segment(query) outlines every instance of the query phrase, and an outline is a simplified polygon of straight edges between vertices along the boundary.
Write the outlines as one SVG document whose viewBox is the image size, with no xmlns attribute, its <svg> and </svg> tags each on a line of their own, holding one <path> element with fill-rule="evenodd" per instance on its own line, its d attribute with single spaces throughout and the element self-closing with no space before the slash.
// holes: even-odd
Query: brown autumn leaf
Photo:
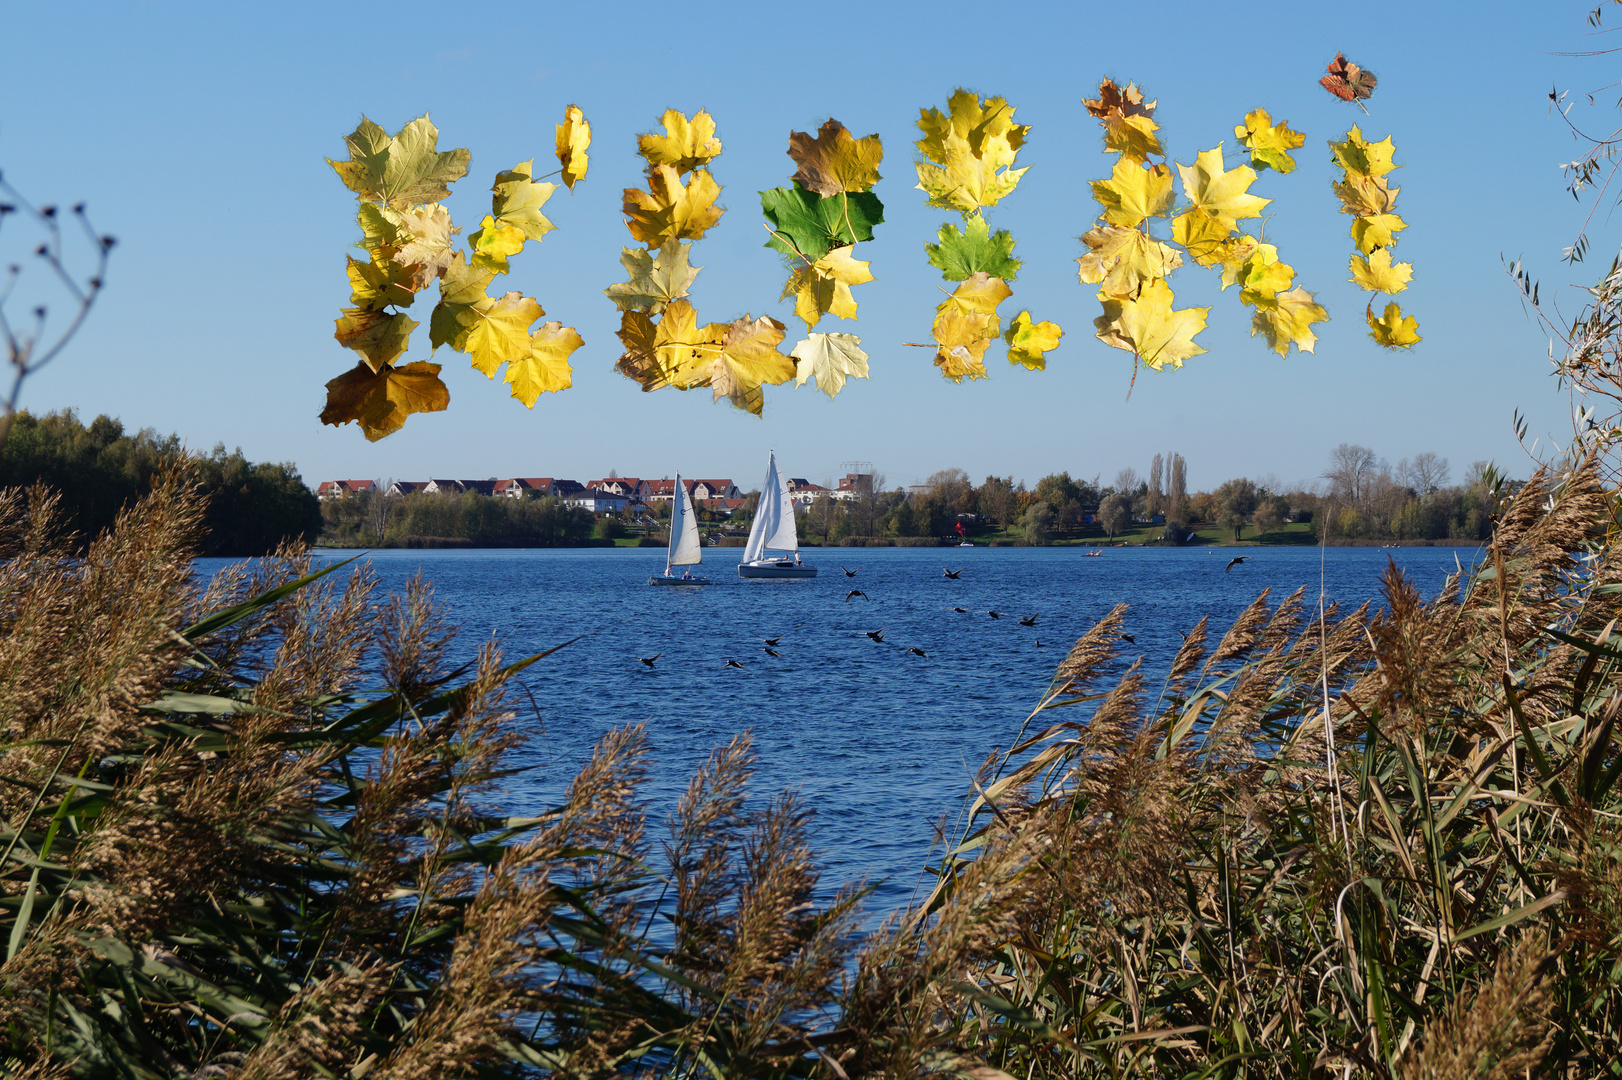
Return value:
<svg viewBox="0 0 1622 1080">
<path fill-rule="evenodd" d="M 1328 74 L 1319 80 L 1321 86 L 1342 101 L 1353 102 L 1370 98 L 1376 87 L 1377 81 L 1375 74 L 1346 59 L 1343 54 L 1337 53 L 1336 57 L 1327 67 Z"/>
<path fill-rule="evenodd" d="M 821 127 L 815 139 L 806 132 L 791 131 L 788 154 L 800 168 L 791 178 L 807 189 L 825 197 L 841 193 L 857 193 L 869 190 L 881 177 L 876 169 L 884 153 L 877 133 L 858 140 L 837 120 L 829 119 Z"/>
<path fill-rule="evenodd" d="M 374 373 L 364 362 L 327 383 L 327 403 L 320 416 L 321 423 L 337 426 L 358 421 L 368 441 L 376 441 L 400 429 L 409 415 L 422 412 L 442 411 L 448 407 L 449 391 L 438 377 L 441 365 L 418 361 L 397 368 L 386 366 Z"/>
</svg>

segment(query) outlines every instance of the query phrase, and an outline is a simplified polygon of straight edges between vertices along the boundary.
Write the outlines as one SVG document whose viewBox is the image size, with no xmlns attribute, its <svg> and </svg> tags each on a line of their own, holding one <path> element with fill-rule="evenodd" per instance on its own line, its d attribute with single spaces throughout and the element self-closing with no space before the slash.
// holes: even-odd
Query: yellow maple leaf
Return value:
<svg viewBox="0 0 1622 1080">
<path fill-rule="evenodd" d="M 803 266 L 793 272 L 779 299 L 795 296 L 795 314 L 806 322 L 808 330 L 816 325 L 823 313 L 831 313 L 840 318 L 856 319 L 857 306 L 849 286 L 874 280 L 868 269 L 870 262 L 855 260 L 851 254 L 855 245 L 848 245 L 832 250 L 809 266 Z"/>
<path fill-rule="evenodd" d="M 1407 227 L 1406 223 L 1398 215 L 1387 213 L 1356 217 L 1351 226 L 1351 235 L 1359 251 L 1366 255 L 1371 254 L 1378 249 L 1392 246 L 1396 241 L 1396 233 Z"/>
<path fill-rule="evenodd" d="M 1297 167 L 1288 151 L 1300 148 L 1304 142 L 1305 134 L 1291 130 L 1285 121 L 1274 125 L 1268 111 L 1260 108 L 1246 115 L 1244 124 L 1235 127 L 1235 135 L 1251 153 L 1251 163 L 1259 168 L 1272 168 L 1286 175 Z"/>
<path fill-rule="evenodd" d="M 882 141 L 876 133 L 858 140 L 837 120 L 829 119 L 821 127 L 816 138 L 805 132 L 790 131 L 788 154 L 800 168 L 790 177 L 804 188 L 824 196 L 868 191 L 881 177 L 876 169 L 883 157 Z"/>
<path fill-rule="evenodd" d="M 1326 310 L 1317 304 L 1313 295 L 1305 290 L 1297 288 L 1270 297 L 1258 298 L 1254 303 L 1256 310 L 1253 315 L 1251 337 L 1262 333 L 1270 348 L 1281 356 L 1285 356 L 1290 345 L 1294 344 L 1300 351 L 1313 352 L 1316 337 L 1309 327 L 1314 323 L 1329 320 Z"/>
<path fill-rule="evenodd" d="M 1221 286 L 1224 290 L 1231 285 L 1238 284 L 1240 271 L 1254 256 L 1261 252 L 1264 260 L 1271 262 L 1277 261 L 1277 246 L 1263 243 L 1248 233 L 1226 240 L 1214 262 L 1221 267 Z"/>
<path fill-rule="evenodd" d="M 557 185 L 532 181 L 533 160 L 519 163 L 512 169 L 497 174 L 492 189 L 492 215 L 500 225 L 518 228 L 527 239 L 539 241 L 556 227 L 539 211 L 541 207 L 553 193 Z"/>
<path fill-rule="evenodd" d="M 1359 216 L 1373 216 L 1390 215 L 1401 188 L 1391 188 L 1384 178 L 1347 173 L 1344 180 L 1333 184 L 1333 190 L 1342 203 L 1341 213 Z"/>
<path fill-rule="evenodd" d="M 1085 283 L 1101 285 L 1101 291 L 1112 295 L 1132 297 L 1149 281 L 1165 277 L 1182 265 L 1182 257 L 1176 250 L 1135 229 L 1101 225 L 1080 237 L 1091 251 L 1078 259 L 1080 280 Z"/>
<path fill-rule="evenodd" d="M 762 384 L 780 384 L 795 376 L 795 363 L 776 348 L 785 338 L 784 325 L 767 316 L 751 320 L 747 314 L 730 324 L 709 324 L 710 332 L 721 331 L 721 349 L 715 354 L 708 377 L 716 402 L 725 396 L 737 408 L 760 416 L 763 406 Z"/>
<path fill-rule="evenodd" d="M 937 306 L 937 326 L 941 316 L 949 312 L 964 316 L 978 314 L 987 317 L 983 330 L 988 340 L 997 336 L 1000 332 L 1001 325 L 996 309 L 1000 302 L 1012 294 L 1012 290 L 1004 280 L 981 271 L 960 282 L 954 292 Z"/>
<path fill-rule="evenodd" d="M 1224 170 L 1221 144 L 1217 148 L 1199 153 L 1193 166 L 1178 165 L 1185 194 L 1194 207 L 1233 228 L 1239 220 L 1258 217 L 1271 200 L 1248 194 L 1248 187 L 1257 179 L 1257 172 L 1245 165 Z"/>
<path fill-rule="evenodd" d="M 701 239 L 707 230 L 715 225 L 724 211 L 713 205 L 721 190 L 707 170 L 696 170 L 684 186 L 676 167 L 668 164 L 660 164 L 649 170 L 649 190 L 624 189 L 622 210 L 629 219 L 627 225 L 634 238 L 650 247 L 659 247 L 671 239 Z"/>
<path fill-rule="evenodd" d="M 1136 229 L 1146 218 L 1163 214 L 1172 201 L 1172 181 L 1169 169 L 1162 164 L 1145 167 L 1141 164 L 1122 158 L 1113 166 L 1111 179 L 1090 182 L 1094 197 L 1104 208 L 1104 218 L 1109 224 Z"/>
<path fill-rule="evenodd" d="M 419 324 L 401 313 L 390 314 L 379 310 L 367 308 L 343 308 L 341 317 L 336 322 L 335 338 L 342 345 L 359 353 L 370 370 L 376 372 L 402 355 L 408 347 L 410 334 Z"/>
<path fill-rule="evenodd" d="M 1160 127 L 1151 119 L 1157 103 L 1153 101 L 1145 102 L 1142 94 L 1133 83 L 1123 90 L 1111 79 L 1106 78 L 1101 81 L 1099 98 L 1083 101 L 1089 113 L 1099 119 L 1105 130 L 1105 152 L 1115 152 L 1134 162 L 1143 162 L 1149 154 L 1164 157 L 1164 152 L 1155 133 Z"/>
<path fill-rule="evenodd" d="M 1381 248 L 1368 257 L 1353 254 L 1350 263 L 1351 281 L 1366 291 L 1394 294 L 1405 290 L 1412 277 L 1412 264 L 1406 262 L 1393 264 L 1390 249 Z"/>
<path fill-rule="evenodd" d="M 437 150 L 438 131 L 425 114 L 408 124 L 392 137 L 364 116 L 356 130 L 344 139 L 350 151 L 349 161 L 328 160 L 345 185 L 363 199 L 374 200 L 397 210 L 446 198 L 450 184 L 465 175 L 471 155 L 466 148 L 443 152 Z"/>
<path fill-rule="evenodd" d="M 1172 219 L 1172 239 L 1183 246 L 1198 265 L 1206 267 L 1231 261 L 1232 253 L 1230 237 L 1235 228 L 1229 220 L 1208 213 L 1196 207 L 1188 210 Z"/>
<path fill-rule="evenodd" d="M 400 429 L 409 415 L 421 412 L 442 411 L 448 407 L 449 391 L 437 377 L 441 366 L 425 362 L 416 362 L 397 368 L 386 366 L 375 372 L 362 364 L 327 383 L 327 403 L 319 417 L 322 423 L 338 426 L 358 421 L 368 441 L 376 441 Z"/>
<path fill-rule="evenodd" d="M 664 135 L 646 134 L 638 137 L 639 152 L 648 162 L 650 167 L 669 166 L 684 174 L 704 164 L 722 153 L 722 144 L 715 136 L 715 120 L 705 111 L 701 110 L 689 121 L 685 114 L 676 109 L 668 109 L 661 117 Z"/>
<path fill-rule="evenodd" d="M 1055 323 L 1044 321 L 1033 323 L 1028 311 L 1021 311 L 1011 323 L 1003 338 L 1009 346 L 1009 360 L 1011 364 L 1019 364 L 1030 370 L 1045 370 L 1044 354 L 1057 348 L 1064 331 Z"/>
<path fill-rule="evenodd" d="M 492 379 L 501 364 L 524 358 L 530 352 L 529 327 L 545 313 L 538 302 L 515 291 L 493 299 L 486 297 L 472 304 L 461 306 L 450 316 L 456 329 L 447 342 L 452 348 L 469 355 L 473 366 Z"/>
<path fill-rule="evenodd" d="M 978 311 L 965 312 L 954 309 L 940 310 L 935 320 L 932 331 L 938 347 L 933 361 L 944 377 L 958 384 L 966 377 L 972 380 L 988 378 L 983 361 L 984 354 L 991 341 L 998 337 L 994 318 Z"/>
<path fill-rule="evenodd" d="M 461 230 L 452 225 L 448 210 L 440 204 L 426 204 L 400 211 L 379 207 L 380 214 L 388 218 L 393 229 L 392 261 L 409 271 L 412 289 L 420 291 L 442 276 L 456 256 L 451 238 Z"/>
<path fill-rule="evenodd" d="M 951 133 L 945 137 L 943 144 L 944 163 L 937 165 L 926 161 L 915 163 L 919 189 L 929 194 L 928 205 L 968 213 L 980 208 L 992 206 L 1014 190 L 1026 169 L 1012 169 L 1014 153 L 1005 134 L 986 136 L 978 153 L 964 137 Z"/>
<path fill-rule="evenodd" d="M 486 215 L 481 222 L 481 227 L 468 237 L 468 244 L 473 253 L 470 265 L 491 269 L 499 273 L 505 273 L 509 270 L 508 257 L 522 251 L 525 241 L 525 233 L 518 227 L 498 223 L 491 215 Z"/>
<path fill-rule="evenodd" d="M 1253 306 L 1262 300 L 1270 300 L 1280 293 L 1290 289 L 1294 278 L 1294 268 L 1278 260 L 1274 245 L 1258 244 L 1257 249 L 1251 256 L 1231 271 L 1231 283 L 1241 287 L 1241 302 Z M 1223 276 L 1223 289 L 1230 283 L 1230 274 L 1225 266 Z"/>
<path fill-rule="evenodd" d="M 1350 175 L 1369 177 L 1382 177 L 1394 170 L 1394 148 L 1390 136 L 1378 143 L 1369 143 L 1363 136 L 1358 126 L 1353 126 L 1348 132 L 1344 142 L 1329 142 L 1334 160 Z"/>
<path fill-rule="evenodd" d="M 644 311 L 623 312 L 621 329 L 616 332 L 626 350 L 615 366 L 623 374 L 639 382 L 646 392 L 672 385 L 684 390 L 707 384 L 714 355 L 719 349 L 726 327 L 722 324 L 697 325 L 694 309 L 686 299 L 676 299 L 667 305 L 661 318 L 656 322 Z"/>
<path fill-rule="evenodd" d="M 1413 346 L 1423 339 L 1417 332 L 1417 318 L 1405 317 L 1399 304 L 1391 302 L 1386 305 L 1382 316 L 1376 317 L 1370 308 L 1366 313 L 1371 336 L 1378 345 L 1393 348 L 1405 348 Z"/>
<path fill-rule="evenodd" d="M 868 354 L 860 348 L 860 339 L 854 335 L 838 333 L 812 333 L 793 348 L 789 355 L 797 360 L 795 378 L 797 387 L 814 380 L 818 388 L 832 400 L 840 392 L 848 378 L 869 378 Z"/>
<path fill-rule="evenodd" d="M 1205 326 L 1209 308 L 1172 309 L 1174 294 L 1166 282 L 1162 280 L 1148 283 L 1134 301 L 1098 294 L 1105 314 L 1095 320 L 1096 336 L 1107 344 L 1132 352 L 1146 365 L 1159 370 L 1166 366 L 1180 367 L 1185 359 L 1206 352 L 1193 339 Z"/>
<path fill-rule="evenodd" d="M 1010 155 L 1022 146 L 1030 130 L 1028 126 L 1014 124 L 1011 119 L 1016 110 L 1001 97 L 989 97 L 982 103 L 975 93 L 959 87 L 948 99 L 948 115 L 933 108 L 922 110 L 918 125 L 925 137 L 915 144 L 918 150 L 935 163 L 945 165 L 948 160 L 947 139 L 954 135 L 968 143 L 972 152 L 982 154 L 982 143 L 987 138 L 1001 136 L 1006 144 Z"/>
<path fill-rule="evenodd" d="M 559 321 L 549 321 L 530 335 L 530 355 L 508 363 L 505 379 L 511 386 L 511 396 L 532 409 L 541 392 L 561 392 L 572 385 L 571 368 L 567 358 L 584 344 L 574 327 L 563 327 Z"/>
<path fill-rule="evenodd" d="M 378 311 L 387 306 L 411 306 L 416 295 L 413 268 L 402 266 L 392 260 L 365 262 L 349 257 L 346 270 L 351 286 L 351 303 L 359 310 Z"/>
<path fill-rule="evenodd" d="M 564 122 L 556 125 L 556 154 L 561 166 L 561 179 L 571 192 L 575 183 L 585 178 L 589 163 L 588 149 L 591 139 L 590 126 L 579 106 L 571 104 L 566 109 Z"/>
</svg>

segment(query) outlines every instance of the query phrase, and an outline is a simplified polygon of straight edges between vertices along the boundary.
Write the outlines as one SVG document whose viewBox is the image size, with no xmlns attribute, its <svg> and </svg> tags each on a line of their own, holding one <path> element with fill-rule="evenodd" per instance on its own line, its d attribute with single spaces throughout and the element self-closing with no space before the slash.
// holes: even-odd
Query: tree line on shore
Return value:
<svg viewBox="0 0 1622 1080">
<path fill-rule="evenodd" d="M 206 498 L 203 526 L 198 538 L 198 554 L 205 556 L 249 556 L 269 554 L 285 541 L 314 542 L 323 527 L 318 502 L 293 464 L 248 462 L 239 449 L 229 452 L 219 443 L 207 454 L 188 451 L 179 435 L 162 436 L 149 427 L 130 434 L 119 420 L 102 414 L 86 426 L 72 409 L 36 415 L 23 410 L 14 417 L 0 460 L 0 488 L 45 486 L 61 495 L 64 524 L 79 538 L 79 547 L 110 527 L 119 512 L 147 493 L 164 464 L 182 459 Z"/>
<path fill-rule="evenodd" d="M 1186 460 L 1179 453 L 1155 454 L 1144 476 L 1131 467 L 1120 469 L 1112 480 L 1073 478 L 1068 470 L 1046 475 L 1031 487 L 1010 477 L 988 476 L 977 486 L 963 469 L 943 469 L 912 489 L 888 488 L 882 474 L 858 482 L 854 499 L 821 494 L 797 511 L 801 541 L 828 544 L 862 540 L 945 539 L 964 535 L 1023 544 L 1112 540 L 1124 534 L 1165 543 L 1231 541 L 1357 543 L 1416 541 L 1476 543 L 1490 535 L 1492 514 L 1508 488 L 1484 461 L 1472 464 L 1461 483 L 1451 485 L 1449 461 L 1427 451 L 1392 465 L 1367 447 L 1343 443 L 1334 452 L 1318 480 L 1286 485 L 1273 476 L 1231 478 L 1209 491 L 1188 492 Z M 468 493 L 385 495 L 380 490 L 323 502 L 323 542 L 347 546 L 528 547 L 606 544 L 638 530 L 630 515 L 596 515 L 555 498 L 511 499 Z M 750 523 L 760 494 L 750 491 L 742 508 L 729 515 L 699 508 L 699 518 L 720 532 L 741 533 Z M 655 520 L 668 516 L 668 504 L 648 508 Z"/>
</svg>

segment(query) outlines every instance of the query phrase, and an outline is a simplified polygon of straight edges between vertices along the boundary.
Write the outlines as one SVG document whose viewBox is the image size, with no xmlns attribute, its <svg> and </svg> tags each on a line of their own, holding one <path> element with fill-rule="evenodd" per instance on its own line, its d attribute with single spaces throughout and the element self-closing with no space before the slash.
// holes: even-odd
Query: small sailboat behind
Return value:
<svg viewBox="0 0 1622 1080">
<path fill-rule="evenodd" d="M 793 504 L 784 481 L 778 473 L 774 453 L 769 456 L 769 465 L 756 513 L 738 572 L 739 578 L 807 578 L 817 576 L 816 568 L 800 562 Z"/>
<path fill-rule="evenodd" d="M 675 568 L 700 565 L 702 558 L 701 538 L 690 493 L 678 473 L 675 479 L 675 493 L 672 504 L 667 564 L 664 574 L 651 576 L 648 584 L 662 586 L 697 586 L 709 584 L 709 580 L 684 569 L 679 575 Z"/>
</svg>

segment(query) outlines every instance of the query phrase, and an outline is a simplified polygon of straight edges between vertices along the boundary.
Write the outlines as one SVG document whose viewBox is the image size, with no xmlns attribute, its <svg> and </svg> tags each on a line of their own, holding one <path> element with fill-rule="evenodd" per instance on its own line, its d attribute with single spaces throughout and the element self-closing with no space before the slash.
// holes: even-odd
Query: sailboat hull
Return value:
<svg viewBox="0 0 1622 1080">
<path fill-rule="evenodd" d="M 648 584 L 652 586 L 701 586 L 710 584 L 709 579 L 699 576 L 684 577 L 674 576 L 655 575 L 650 577 Z"/>
<path fill-rule="evenodd" d="M 743 578 L 810 578 L 818 575 L 815 567 L 802 564 L 794 564 L 791 560 L 785 566 L 782 561 L 766 559 L 740 563 L 738 567 L 738 577 Z"/>
</svg>

